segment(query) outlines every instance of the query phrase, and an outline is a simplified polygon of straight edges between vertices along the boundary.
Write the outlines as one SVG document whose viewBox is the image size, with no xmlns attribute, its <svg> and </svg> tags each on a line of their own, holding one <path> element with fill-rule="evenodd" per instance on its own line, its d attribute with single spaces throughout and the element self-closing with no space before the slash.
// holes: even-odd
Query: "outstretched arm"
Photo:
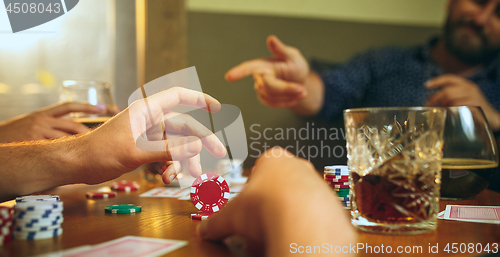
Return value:
<svg viewBox="0 0 500 257">
<path fill-rule="evenodd" d="M 225 76 L 228 81 L 236 81 L 248 76 L 252 75 L 254 79 L 254 88 L 260 102 L 267 106 L 275 108 L 289 108 L 297 114 L 305 116 L 311 116 L 317 114 L 322 107 L 324 94 L 323 83 L 317 74 L 310 71 L 309 65 L 299 50 L 283 43 L 275 36 L 272 35 L 267 38 L 267 45 L 269 50 L 274 56 L 270 58 L 260 58 L 246 61 L 234 67 L 227 72 Z"/>
<path fill-rule="evenodd" d="M 198 155 L 203 146 L 218 158 L 225 157 L 226 150 L 220 141 L 212 134 L 207 134 L 195 123 L 186 123 L 182 130 L 188 132 L 177 137 L 152 142 L 164 146 L 162 150 L 151 151 L 138 148 L 136 144 L 140 135 L 153 126 L 150 118 L 161 120 L 163 116 L 168 115 L 173 108 L 178 105 L 185 105 L 207 109 L 208 105 L 215 106 L 219 104 L 217 100 L 203 93 L 182 88 L 171 88 L 148 98 L 148 105 L 143 101 L 134 102 L 131 106 L 98 128 L 88 133 L 51 141 L 47 140 L 5 144 L 0 144 L 0 190 L 0 201 L 9 200 L 18 195 L 29 194 L 64 184 L 81 183 L 95 184 L 116 178 L 125 173 L 133 170 L 145 163 L 156 162 L 178 161 L 192 158 Z M 170 182 L 169 178 L 174 169 L 168 170 L 163 175 L 163 181 Z"/>
</svg>

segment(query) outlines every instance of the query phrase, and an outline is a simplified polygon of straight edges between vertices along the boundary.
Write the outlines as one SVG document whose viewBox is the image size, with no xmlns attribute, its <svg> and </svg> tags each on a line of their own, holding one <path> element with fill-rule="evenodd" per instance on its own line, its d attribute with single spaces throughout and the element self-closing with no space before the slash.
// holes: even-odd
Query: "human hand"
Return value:
<svg viewBox="0 0 500 257">
<path fill-rule="evenodd" d="M 44 108 L 27 115 L 20 116 L 0 123 L 0 143 L 6 143 L 15 142 L 58 138 L 74 134 L 86 132 L 89 130 L 85 125 L 67 119 L 59 118 L 62 116 L 72 112 L 98 113 L 102 110 L 95 106 L 83 103 L 62 103 Z"/>
<path fill-rule="evenodd" d="M 103 182 L 117 177 L 124 173 L 135 169 L 141 165 L 147 163 L 159 162 L 166 163 L 167 166 L 161 177 L 167 185 L 181 171 L 179 161 L 186 160 L 191 174 L 196 177 L 201 174 L 199 154 L 203 146 L 216 157 L 221 158 L 226 155 L 226 150 L 217 137 L 209 130 L 190 116 L 170 111 L 178 105 L 197 107 L 212 112 L 217 112 L 220 108 L 219 101 L 203 93 L 183 88 L 172 88 L 151 96 L 144 100 L 139 100 L 98 128 L 89 133 L 82 136 L 85 158 L 92 161 L 91 169 L 79 178 L 82 182 L 92 184 Z"/>
<path fill-rule="evenodd" d="M 430 96 L 426 106 L 438 106 L 442 107 L 455 106 L 480 106 L 482 109 L 493 131 L 497 131 L 500 130 L 500 114 L 488 101 L 478 86 L 473 82 L 457 75 L 450 74 L 446 74 L 428 81 L 426 84 L 426 88 L 431 89 L 435 89 L 439 88 L 440 90 Z"/>
<path fill-rule="evenodd" d="M 249 253 L 258 256 L 278 256 L 293 255 L 291 243 L 296 243 L 296 247 L 322 245 L 327 237 L 329 241 L 334 241 L 339 245 L 356 244 L 356 238 L 349 220 L 339 201 L 332 190 L 327 186 L 314 169 L 313 165 L 305 160 L 294 156 L 282 148 L 272 148 L 261 155 L 255 165 L 246 188 L 235 198 L 226 204 L 222 210 L 201 223 L 198 231 L 202 237 L 209 240 L 220 240 L 233 236 L 243 237 L 246 241 L 247 249 L 253 251 Z M 282 179 L 286 177 L 286 184 Z M 342 230 L 342 234 L 335 232 Z"/>
<path fill-rule="evenodd" d="M 278 108 L 292 107 L 298 104 L 298 102 L 307 96 L 307 92 L 304 86 L 310 71 L 308 63 L 298 49 L 284 44 L 276 37 L 276 36 L 272 35 L 267 38 L 267 44 L 269 51 L 275 56 L 271 58 L 260 58 L 244 62 L 234 67 L 227 72 L 225 76 L 228 81 L 233 82 L 253 74 L 254 82 L 254 88 L 257 93 L 259 101 L 268 106 Z"/>
</svg>

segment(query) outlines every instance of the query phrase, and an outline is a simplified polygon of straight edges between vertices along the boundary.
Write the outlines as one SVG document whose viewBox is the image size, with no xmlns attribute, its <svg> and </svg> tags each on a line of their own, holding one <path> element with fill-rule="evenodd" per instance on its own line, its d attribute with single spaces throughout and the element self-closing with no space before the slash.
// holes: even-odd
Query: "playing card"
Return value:
<svg viewBox="0 0 500 257">
<path fill-rule="evenodd" d="M 443 212 L 439 212 L 437 216 L 438 219 L 444 219 L 444 217 L 445 211 L 441 211 Z"/>
<path fill-rule="evenodd" d="M 105 257 L 109 256 L 132 257 L 136 257 L 157 256 L 165 254 L 187 245 L 187 241 L 160 239 L 131 236 L 127 236 L 104 243 L 92 246 L 80 251 L 71 251 L 59 256 L 68 257 Z"/>
<path fill-rule="evenodd" d="M 40 255 L 36 256 L 39 257 L 64 257 L 70 254 L 74 254 L 84 250 L 90 249 L 92 247 L 88 245 L 84 245 L 82 246 L 81 246 L 73 248 L 66 250 L 59 251 L 51 253 Z"/>
<path fill-rule="evenodd" d="M 458 205 L 447 205 L 445 210 L 444 219 L 451 220 L 455 220 L 464 221 L 485 223 L 496 224 L 500 224 L 500 206 L 480 206 Z"/>
<path fill-rule="evenodd" d="M 158 187 L 160 188 L 155 188 L 148 191 L 140 195 L 140 197 L 158 197 L 177 198 L 182 197 L 189 196 L 190 192 L 190 188 L 183 188 L 185 189 L 179 188 L 172 188 Z"/>
</svg>

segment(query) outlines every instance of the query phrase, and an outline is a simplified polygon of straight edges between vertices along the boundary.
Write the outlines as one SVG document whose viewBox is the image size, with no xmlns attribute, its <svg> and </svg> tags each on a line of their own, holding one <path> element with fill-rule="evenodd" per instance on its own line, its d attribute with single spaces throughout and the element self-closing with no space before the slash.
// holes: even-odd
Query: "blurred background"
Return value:
<svg viewBox="0 0 500 257">
<path fill-rule="evenodd" d="M 321 150 L 311 160 L 319 170 L 325 165 L 346 164 L 342 121 L 321 122 L 313 118 L 306 119 L 298 117 L 287 110 L 267 108 L 258 102 L 253 89 L 253 81 L 250 77 L 234 83 L 224 81 L 224 75 L 227 70 L 243 61 L 259 57 L 270 56 L 265 43 L 266 37 L 274 33 L 284 42 L 300 49 L 307 59 L 323 62 L 340 63 L 369 48 L 390 45 L 406 47 L 425 42 L 432 36 L 439 35 L 445 12 L 445 0 L 195 0 L 80 0 L 78 5 L 65 15 L 40 26 L 12 35 L 6 13 L 0 14 L 0 120 L 4 120 L 57 102 L 61 81 L 66 79 L 99 80 L 111 83 L 114 100 L 122 108 L 126 108 L 128 97 L 138 86 L 166 74 L 195 65 L 204 92 L 212 95 L 223 103 L 237 105 L 242 111 L 249 147 L 249 156 L 244 166 L 251 166 L 258 155 L 267 146 L 281 145 L 305 157 L 313 157 L 313 153 L 307 154 L 307 148 Z M 285 131 L 291 128 L 308 130 L 310 138 L 306 141 L 279 135 L 280 129 Z M 311 135 L 317 128 L 328 128 L 328 136 L 313 140 Z M 266 129 L 267 140 L 261 134 Z M 332 152 L 336 145 L 341 147 Z M 323 146 L 328 144 L 330 151 Z"/>
</svg>

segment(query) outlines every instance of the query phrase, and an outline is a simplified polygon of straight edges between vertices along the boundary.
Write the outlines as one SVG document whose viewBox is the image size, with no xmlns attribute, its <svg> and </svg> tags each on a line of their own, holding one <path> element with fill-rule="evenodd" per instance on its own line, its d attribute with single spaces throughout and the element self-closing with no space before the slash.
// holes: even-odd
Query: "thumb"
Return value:
<svg viewBox="0 0 500 257">
<path fill-rule="evenodd" d="M 215 214 L 208 219 L 202 222 L 198 227 L 198 234 L 203 238 L 209 240 L 216 241 L 221 240 L 225 238 L 234 234 L 234 226 L 232 226 L 232 222 L 234 218 L 235 211 L 233 202 L 228 202 L 224 208 L 221 212 Z"/>
<path fill-rule="evenodd" d="M 267 39 L 267 45 L 270 52 L 276 57 L 280 59 L 289 59 L 295 54 L 294 49 L 294 48 L 285 44 L 279 40 L 276 36 L 272 35 L 270 35 Z"/>
</svg>

